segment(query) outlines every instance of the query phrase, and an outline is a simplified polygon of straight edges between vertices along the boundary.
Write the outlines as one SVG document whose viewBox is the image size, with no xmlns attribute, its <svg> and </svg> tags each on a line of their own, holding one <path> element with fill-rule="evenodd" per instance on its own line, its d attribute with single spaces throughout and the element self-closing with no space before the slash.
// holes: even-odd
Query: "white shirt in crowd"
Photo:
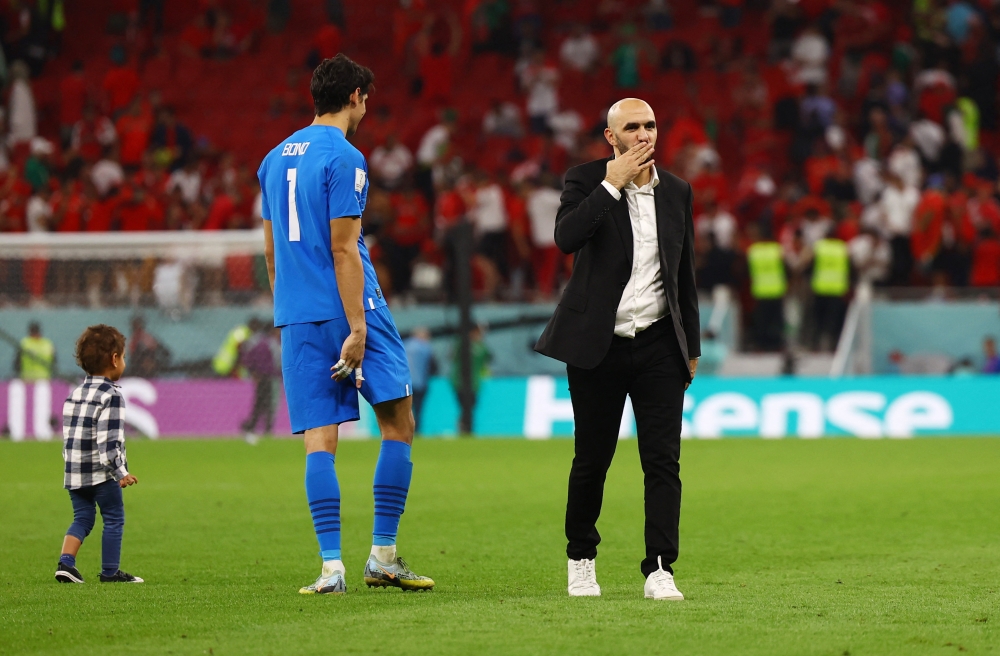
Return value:
<svg viewBox="0 0 1000 656">
<path fill-rule="evenodd" d="M 168 180 L 166 190 L 171 194 L 175 189 L 179 189 L 182 198 L 185 203 L 193 203 L 197 201 L 201 192 L 201 187 L 202 181 L 200 172 L 198 170 L 188 171 L 182 168 L 174 172 Z"/>
<path fill-rule="evenodd" d="M 27 227 L 29 232 L 45 232 L 51 229 L 49 225 L 53 215 L 53 211 L 49 202 L 43 198 L 37 195 L 33 195 L 28 201 L 26 207 L 26 217 Z"/>
<path fill-rule="evenodd" d="M 863 158 L 856 161 L 853 168 L 853 177 L 859 200 L 863 205 L 868 205 L 874 202 L 878 197 L 885 185 L 882 179 L 880 166 L 877 160 L 870 158 Z"/>
<path fill-rule="evenodd" d="M 527 199 L 526 208 L 530 220 L 532 241 L 536 248 L 547 248 L 555 246 L 554 232 L 557 213 L 560 205 L 560 191 L 549 187 L 540 187 L 530 192 Z"/>
<path fill-rule="evenodd" d="M 944 129 L 936 122 L 926 118 L 912 122 L 909 133 L 917 147 L 927 160 L 931 162 L 936 162 L 945 143 L 946 135 Z"/>
<path fill-rule="evenodd" d="M 640 188 L 631 182 L 623 188 L 627 200 L 633 236 L 633 266 L 630 278 L 623 292 L 615 320 L 615 334 L 623 337 L 634 338 L 636 334 L 667 315 L 667 304 L 661 275 L 654 189 L 660 182 L 654 166 L 651 181 Z M 604 180 L 603 185 L 616 200 L 621 198 L 621 192 Z"/>
<path fill-rule="evenodd" d="M 919 191 L 913 187 L 905 187 L 901 190 L 890 184 L 884 190 L 880 202 L 883 224 L 882 223 L 883 232 L 890 238 L 898 236 L 909 236 L 912 231 L 913 214 L 920 200 Z"/>
<path fill-rule="evenodd" d="M 374 149 L 369 159 L 370 166 L 377 179 L 381 180 L 387 187 L 396 188 L 413 165 L 413 157 L 410 151 L 404 144 L 397 142 L 390 148 L 383 145 Z"/>
<path fill-rule="evenodd" d="M 12 145 L 29 141 L 37 135 L 37 116 L 34 98 L 30 85 L 26 80 L 18 79 L 11 84 L 9 100 L 8 122 L 9 130 L 9 141 Z"/>
<path fill-rule="evenodd" d="M 591 68 L 599 57 L 599 48 L 596 38 L 587 31 L 586 33 L 571 36 L 564 40 L 560 48 L 560 58 L 562 62 L 571 68 L 580 71 L 585 71 Z"/>
<path fill-rule="evenodd" d="M 91 168 L 91 179 L 99 196 L 104 196 L 113 188 L 121 185 L 125 180 L 124 172 L 121 165 L 117 161 L 109 159 L 101 159 Z"/>
<path fill-rule="evenodd" d="M 905 186 L 910 187 L 919 188 L 921 184 L 923 175 L 922 167 L 919 156 L 914 148 L 899 145 L 893 149 L 888 159 L 887 166 L 889 171 L 899 176 L 903 181 Z"/>
<path fill-rule="evenodd" d="M 450 137 L 450 133 L 448 127 L 442 124 L 438 124 L 427 131 L 422 138 L 417 151 L 416 159 L 419 164 L 426 167 L 431 167 L 438 163 L 440 158 L 447 149 Z"/>
<path fill-rule="evenodd" d="M 481 187 L 475 191 L 476 204 L 471 214 L 476 231 L 480 234 L 502 232 L 507 228 L 507 217 L 504 193 L 500 184 L 492 183 Z"/>
<path fill-rule="evenodd" d="M 826 81 L 827 76 L 826 65 L 829 54 L 829 47 L 825 38 L 816 30 L 807 30 L 794 41 L 791 51 L 791 56 L 799 66 L 797 74 L 797 81 L 803 84 L 821 84 Z"/>
<path fill-rule="evenodd" d="M 500 136 L 519 137 L 523 134 L 523 127 L 519 108 L 511 102 L 503 102 L 498 107 L 492 108 L 483 116 L 482 129 L 484 134 Z"/>
<path fill-rule="evenodd" d="M 734 248 L 737 225 L 735 217 L 728 212 L 719 209 L 713 214 L 702 214 L 695 220 L 695 226 L 698 233 L 702 235 L 712 234 L 719 248 L 726 250 L 730 250 Z"/>
<path fill-rule="evenodd" d="M 862 233 L 851 239 L 848 245 L 848 252 L 853 266 L 858 271 L 861 278 L 872 282 L 884 280 L 887 276 L 891 262 L 891 247 L 887 241 L 872 234 Z"/>
<path fill-rule="evenodd" d="M 529 62 L 520 66 L 519 75 L 521 86 L 527 92 L 526 111 L 529 116 L 549 116 L 558 111 L 558 70 L 554 67 L 541 63 Z"/>
<path fill-rule="evenodd" d="M 573 110 L 566 110 L 550 116 L 548 122 L 549 126 L 555 134 L 554 141 L 568 151 L 573 152 L 576 150 L 578 134 L 585 128 L 583 117 L 577 112 Z"/>
</svg>

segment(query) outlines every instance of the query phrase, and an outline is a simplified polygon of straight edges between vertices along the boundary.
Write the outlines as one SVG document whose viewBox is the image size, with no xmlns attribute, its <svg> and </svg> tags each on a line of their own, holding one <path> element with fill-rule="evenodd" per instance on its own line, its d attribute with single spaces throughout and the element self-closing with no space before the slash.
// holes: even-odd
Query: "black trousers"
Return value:
<svg viewBox="0 0 1000 656">
<path fill-rule="evenodd" d="M 595 558 L 601 538 L 595 526 L 601 511 L 606 474 L 615 453 L 626 397 L 631 397 L 637 428 L 638 444 L 645 485 L 645 558 L 640 565 L 644 577 L 658 569 L 660 560 L 664 569 L 671 572 L 678 555 L 678 529 L 681 499 L 681 482 L 679 476 L 680 439 L 683 401 L 688 365 L 683 359 L 670 319 L 665 318 L 630 339 L 615 336 L 604 360 L 592 371 L 567 366 L 570 391 L 575 417 L 575 454 L 570 475 L 566 518 L 567 556 L 572 559 Z"/>
</svg>

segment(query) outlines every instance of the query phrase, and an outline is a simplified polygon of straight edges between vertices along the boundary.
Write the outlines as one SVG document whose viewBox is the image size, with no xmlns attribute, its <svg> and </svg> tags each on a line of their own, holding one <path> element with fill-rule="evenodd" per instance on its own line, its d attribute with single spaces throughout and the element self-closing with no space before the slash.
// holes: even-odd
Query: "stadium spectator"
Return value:
<svg viewBox="0 0 1000 656">
<path fill-rule="evenodd" d="M 982 372 L 990 374 L 1000 374 L 1000 355 L 997 350 L 996 342 L 993 337 L 989 336 L 983 339 L 983 361 Z"/>
<path fill-rule="evenodd" d="M 642 71 L 644 67 L 654 66 L 658 58 L 655 48 L 639 33 L 635 25 L 631 23 L 625 23 L 620 27 L 618 36 L 619 44 L 610 55 L 609 61 L 615 70 L 615 81 L 620 89 L 630 89 L 637 88 L 642 81 Z"/>
<path fill-rule="evenodd" d="M 559 110 L 559 98 L 558 91 L 559 69 L 547 61 L 544 50 L 535 50 L 520 61 L 515 69 L 522 90 L 526 95 L 526 111 L 531 131 L 535 133 L 545 133 L 548 129 L 548 118 Z"/>
<path fill-rule="evenodd" d="M 975 287 L 1000 287 L 1000 240 L 992 227 L 984 226 L 978 231 L 978 239 L 973 249 L 969 284 Z"/>
<path fill-rule="evenodd" d="M 12 147 L 22 143 L 29 142 L 38 135 L 37 126 L 38 120 L 35 101 L 30 80 L 28 67 L 23 61 L 17 60 L 10 65 L 10 88 L 7 109 L 7 123 L 9 130 L 8 141 Z"/>
<path fill-rule="evenodd" d="M 600 48 L 597 40 L 584 23 L 577 22 L 572 25 L 570 33 L 560 46 L 560 61 L 571 70 L 583 73 L 590 73 L 598 62 L 600 58 Z"/>
<path fill-rule="evenodd" d="M 172 173 L 168 180 L 166 188 L 167 193 L 178 193 L 182 201 L 188 205 L 194 205 L 200 200 L 203 181 L 201 163 L 194 155 L 183 162 L 183 166 Z"/>
<path fill-rule="evenodd" d="M 74 124 L 70 139 L 70 151 L 66 154 L 70 158 L 81 158 L 86 162 L 93 163 L 99 159 L 104 149 L 109 147 L 115 143 L 117 136 L 114 125 L 110 119 L 105 116 L 99 116 L 94 105 L 87 105 L 83 110 L 82 118 Z"/>
<path fill-rule="evenodd" d="M 398 141 L 395 134 L 390 134 L 384 143 L 373 150 L 369 159 L 369 168 L 374 182 L 388 190 L 394 190 L 400 187 L 407 179 L 414 165 L 413 156 L 408 148 L 402 143 Z"/>
<path fill-rule="evenodd" d="M 485 136 L 520 138 L 524 133 L 520 109 L 513 103 L 496 98 L 492 101 L 491 106 L 483 116 L 482 131 Z"/>
<path fill-rule="evenodd" d="M 144 378 L 151 378 L 163 373 L 169 364 L 170 352 L 159 340 L 146 330 L 146 321 L 141 315 L 135 315 L 131 321 L 131 333 L 127 340 L 128 362 L 131 375 Z"/>
<path fill-rule="evenodd" d="M 190 131 L 187 126 L 177 120 L 175 112 L 171 107 L 163 107 L 158 111 L 157 120 L 149 139 L 149 146 L 154 152 L 154 156 L 157 161 L 163 163 L 171 171 L 175 170 L 193 156 L 194 141 Z"/>
<path fill-rule="evenodd" d="M 119 151 L 120 161 L 124 169 L 133 174 L 140 166 L 149 143 L 150 134 L 152 130 L 152 121 L 150 116 L 144 111 L 140 100 L 137 96 L 131 102 L 124 113 L 116 122 L 116 131 L 119 141 Z"/>
<path fill-rule="evenodd" d="M 84 73 L 84 64 L 82 60 L 76 60 L 73 64 L 71 71 L 60 80 L 59 93 L 59 110 L 60 138 L 63 148 L 69 146 L 71 134 L 75 125 L 83 118 L 83 112 L 88 100 L 87 82 Z"/>
<path fill-rule="evenodd" d="M 458 18 L 451 12 L 446 12 L 444 16 L 431 16 L 415 40 L 415 50 L 419 59 L 418 64 L 420 97 L 423 102 L 432 104 L 448 102 L 452 97 L 454 60 L 461 46 L 462 32 Z"/>
<path fill-rule="evenodd" d="M 413 387 L 412 394 L 412 410 L 414 417 L 416 431 L 421 433 L 423 403 L 426 398 L 431 376 L 435 374 L 437 369 L 437 364 L 431 344 L 431 335 L 428 329 L 424 327 L 416 327 L 404 342 Z"/>
<path fill-rule="evenodd" d="M 469 214 L 476 231 L 477 239 L 477 251 L 491 261 L 502 276 L 507 274 L 507 251 L 508 219 L 503 188 L 491 174 L 481 170 L 476 173 L 476 185 L 471 194 L 471 200 L 468 204 L 470 208 Z"/>
<path fill-rule="evenodd" d="M 53 143 L 42 137 L 35 137 L 30 142 L 30 155 L 24 163 L 24 178 L 32 188 L 36 190 L 48 186 L 52 173 L 52 157 L 55 151 L 55 147 Z"/>
<path fill-rule="evenodd" d="M 896 286 L 904 286 L 910 283 L 913 261 L 910 238 L 913 227 L 913 216 L 920 199 L 919 192 L 913 187 L 908 187 L 898 174 L 888 172 L 885 176 L 887 183 L 880 202 L 883 230 L 889 236 L 892 253 L 892 264 L 888 284 Z"/>
<path fill-rule="evenodd" d="M 48 232 L 52 230 L 53 211 L 50 203 L 51 195 L 51 190 L 46 184 L 37 188 L 33 194 L 29 199 L 26 208 L 26 221 L 29 232 Z"/>
<path fill-rule="evenodd" d="M 442 180 L 444 173 L 444 167 L 450 151 L 452 136 L 456 129 L 457 123 L 457 115 L 453 110 L 449 109 L 441 112 L 441 121 L 426 131 L 421 139 L 416 155 L 417 167 L 414 180 L 417 188 L 424 196 L 429 206 L 433 206 L 435 198 L 435 182 Z"/>
<path fill-rule="evenodd" d="M 101 88 L 105 95 L 105 106 L 109 114 L 116 119 L 130 104 L 137 94 L 141 83 L 136 70 L 128 63 L 126 52 L 123 46 L 117 45 L 112 48 L 110 56 L 112 62 L 112 66 L 105 75 L 101 84 Z"/>
<path fill-rule="evenodd" d="M 556 281 L 559 265 L 564 257 L 555 242 L 555 222 L 560 203 L 560 191 L 554 187 L 556 182 L 550 174 L 544 180 L 542 185 L 531 187 L 527 197 L 527 213 L 530 220 L 530 232 L 533 249 L 533 269 L 538 292 L 542 299 L 551 298 Z"/>
<path fill-rule="evenodd" d="M 795 79 L 796 83 L 819 85 L 825 83 L 827 79 L 827 64 L 830 54 L 830 47 L 822 33 L 814 24 L 805 28 L 793 42 L 791 48 L 791 58 L 796 66 Z"/>
<path fill-rule="evenodd" d="M 120 162 L 118 147 L 115 145 L 105 149 L 101 159 L 92 166 L 90 173 L 92 182 L 99 197 L 106 198 L 123 184 L 125 180 L 125 172 Z"/>
</svg>

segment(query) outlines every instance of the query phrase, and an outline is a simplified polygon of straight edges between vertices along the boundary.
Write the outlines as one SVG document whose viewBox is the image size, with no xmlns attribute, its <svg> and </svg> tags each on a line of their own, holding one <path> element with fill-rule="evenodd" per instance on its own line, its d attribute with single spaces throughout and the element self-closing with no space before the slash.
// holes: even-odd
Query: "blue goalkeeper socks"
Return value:
<svg viewBox="0 0 1000 656">
<path fill-rule="evenodd" d="M 64 553 L 60 556 L 59 563 L 75 568 L 76 564 L 76 557 L 73 555 Z"/>
<path fill-rule="evenodd" d="M 403 442 L 383 439 L 374 477 L 374 517 L 373 546 L 395 546 L 400 518 L 404 510 L 412 473 L 412 464 L 410 460 L 411 446 Z"/>
<path fill-rule="evenodd" d="M 305 483 L 307 497 L 323 561 L 341 560 L 340 491 L 334 465 L 336 456 L 324 451 L 307 454 Z"/>
</svg>

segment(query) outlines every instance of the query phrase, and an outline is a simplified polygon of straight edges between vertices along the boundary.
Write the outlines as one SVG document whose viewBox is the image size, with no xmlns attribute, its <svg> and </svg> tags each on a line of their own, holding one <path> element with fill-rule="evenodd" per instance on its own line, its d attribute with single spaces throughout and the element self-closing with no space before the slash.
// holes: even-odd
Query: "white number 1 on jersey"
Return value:
<svg viewBox="0 0 1000 656">
<path fill-rule="evenodd" d="M 300 241 L 300 227 L 295 198 L 297 171 L 296 167 L 288 169 L 286 178 L 289 184 L 288 197 L 289 227 L 288 233 L 289 241 L 295 242 Z"/>
</svg>

